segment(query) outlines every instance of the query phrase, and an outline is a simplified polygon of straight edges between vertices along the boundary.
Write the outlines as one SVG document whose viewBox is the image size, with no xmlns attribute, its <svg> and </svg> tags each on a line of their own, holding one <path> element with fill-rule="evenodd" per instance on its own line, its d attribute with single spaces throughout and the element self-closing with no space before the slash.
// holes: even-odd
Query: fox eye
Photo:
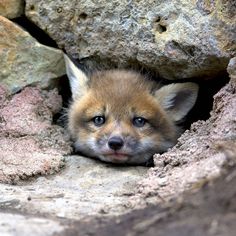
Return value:
<svg viewBox="0 0 236 236">
<path fill-rule="evenodd" d="M 134 126 L 138 127 L 142 127 L 146 124 L 147 120 L 145 118 L 141 117 L 134 117 L 132 122 Z"/>
<path fill-rule="evenodd" d="M 100 126 L 104 124 L 105 122 L 105 117 L 103 116 L 94 116 L 96 117 L 92 118 L 92 120 L 96 126 Z"/>
</svg>

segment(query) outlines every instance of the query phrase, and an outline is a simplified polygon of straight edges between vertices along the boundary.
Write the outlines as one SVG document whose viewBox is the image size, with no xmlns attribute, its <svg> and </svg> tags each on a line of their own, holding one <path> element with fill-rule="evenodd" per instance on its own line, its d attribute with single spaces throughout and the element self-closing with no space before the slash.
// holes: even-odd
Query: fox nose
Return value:
<svg viewBox="0 0 236 236">
<path fill-rule="evenodd" d="M 116 151 L 117 150 L 121 149 L 124 144 L 124 142 L 122 138 L 118 136 L 115 136 L 111 137 L 108 141 L 108 146 L 112 149 Z"/>
</svg>

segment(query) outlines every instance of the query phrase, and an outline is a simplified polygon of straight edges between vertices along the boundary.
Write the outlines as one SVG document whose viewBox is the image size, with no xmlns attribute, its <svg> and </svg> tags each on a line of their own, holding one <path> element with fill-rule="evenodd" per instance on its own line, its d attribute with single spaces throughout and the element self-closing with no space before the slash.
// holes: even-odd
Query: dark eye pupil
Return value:
<svg viewBox="0 0 236 236">
<path fill-rule="evenodd" d="M 97 116 L 92 119 L 95 125 L 99 126 L 105 123 L 105 117 L 101 116 Z"/>
<path fill-rule="evenodd" d="M 133 120 L 133 125 L 137 127 L 143 127 L 145 125 L 146 121 L 146 119 L 141 117 L 135 117 Z"/>
</svg>

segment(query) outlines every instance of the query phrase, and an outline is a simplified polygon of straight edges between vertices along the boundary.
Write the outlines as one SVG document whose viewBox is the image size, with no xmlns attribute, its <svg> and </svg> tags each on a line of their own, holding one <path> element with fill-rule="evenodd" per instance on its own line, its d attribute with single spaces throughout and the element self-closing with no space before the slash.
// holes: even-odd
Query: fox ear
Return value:
<svg viewBox="0 0 236 236">
<path fill-rule="evenodd" d="M 65 62 L 66 68 L 66 72 L 69 79 L 72 95 L 73 100 L 84 95 L 88 88 L 88 78 L 83 71 L 78 68 L 69 58 L 65 53 L 64 55 Z"/>
<path fill-rule="evenodd" d="M 194 105 L 196 101 L 198 93 L 198 89 L 199 89 L 198 85 L 194 83 L 189 82 L 187 83 L 182 83 L 172 84 L 164 86 L 155 92 L 155 97 L 164 109 L 171 117 L 173 121 L 177 122 L 182 120 L 192 108 Z"/>
</svg>

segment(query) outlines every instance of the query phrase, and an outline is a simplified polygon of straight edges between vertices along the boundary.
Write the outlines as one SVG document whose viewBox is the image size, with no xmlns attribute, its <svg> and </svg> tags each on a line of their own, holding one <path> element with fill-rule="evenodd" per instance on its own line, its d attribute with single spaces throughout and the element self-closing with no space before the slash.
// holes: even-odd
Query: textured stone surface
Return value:
<svg viewBox="0 0 236 236">
<path fill-rule="evenodd" d="M 224 171 L 225 166 L 231 165 L 230 156 L 235 157 L 236 153 L 236 66 L 236 58 L 231 59 L 228 67 L 228 71 L 231 78 L 230 82 L 219 91 L 214 97 L 214 103 L 210 118 L 206 121 L 198 121 L 192 124 L 191 129 L 183 134 L 179 139 L 177 144 L 169 151 L 163 154 L 155 154 L 154 159 L 155 167 L 148 172 L 148 177 L 141 182 L 138 192 L 140 196 L 133 199 L 135 204 L 141 205 L 141 201 L 145 205 L 150 201 L 154 201 L 158 202 L 165 201 L 177 196 L 186 191 L 195 191 L 210 180 L 215 178 L 221 176 Z M 148 201 L 149 195 L 151 197 Z"/>
<path fill-rule="evenodd" d="M 231 59 L 227 68 L 228 74 L 229 74 L 233 84 L 233 81 L 235 84 L 236 78 L 236 57 L 235 57 Z"/>
<path fill-rule="evenodd" d="M 60 127 L 52 124 L 53 115 L 61 109 L 61 98 L 57 93 L 57 91 L 45 92 L 35 88 L 26 88 L 20 93 L 10 97 L 4 89 L 0 86 L 0 172 L 0 182 L 11 183 L 16 183 L 21 179 L 25 179 L 32 176 L 55 173 L 61 169 L 64 164 L 64 155 L 71 152 L 70 143 L 64 134 L 64 130 Z"/>
<path fill-rule="evenodd" d="M 32 217 L 10 213 L 5 214 L 1 213 L 0 214 L 0 231 L 2 236 L 27 236 L 31 235 L 38 236 L 44 236 L 55 235 L 56 233 L 60 233 L 61 231 L 66 229 L 61 224 L 60 226 L 60 222 L 54 220 L 41 218 L 39 217 Z"/>
<path fill-rule="evenodd" d="M 131 210 L 131 206 L 127 204 L 130 196 L 136 187 L 136 183 L 143 178 L 148 168 L 144 167 L 120 167 L 109 165 L 87 158 L 79 156 L 70 156 L 65 158 L 66 162 L 66 169 L 55 176 L 47 177 L 41 177 L 31 182 L 24 182 L 19 186 L 12 186 L 0 184 L 0 205 L 9 204 L 8 209 L 16 209 L 29 214 L 41 214 L 50 217 L 64 217 L 68 219 L 80 219 L 92 216 L 112 216 L 122 214 Z"/>
<path fill-rule="evenodd" d="M 135 210 L 127 215 L 107 217 L 106 212 L 101 211 L 100 218 L 86 217 L 82 220 L 74 220 L 81 217 L 85 213 L 80 211 L 81 206 L 85 206 L 89 209 L 99 203 L 97 200 L 98 196 L 92 199 L 92 204 L 84 204 L 85 199 L 81 199 L 79 194 L 76 198 L 76 192 L 80 193 L 81 182 L 76 188 L 76 180 L 75 176 L 81 176 L 78 170 L 78 163 L 85 165 L 83 159 L 80 160 L 76 157 L 71 157 L 66 161 L 70 162 L 68 171 L 62 174 L 63 178 L 53 177 L 49 179 L 42 179 L 35 182 L 30 185 L 28 184 L 21 186 L 7 186 L 1 185 L 0 192 L 0 231 L 4 236 L 41 235 L 65 236 L 78 235 L 83 236 L 92 235 L 96 236 L 125 235 L 141 235 L 156 236 L 157 234 L 163 236 L 204 235 L 208 236 L 217 235 L 235 236 L 236 227 L 235 223 L 236 217 L 235 209 L 236 205 L 235 198 L 236 171 L 235 166 L 227 167 L 224 174 L 218 179 L 206 184 L 200 191 L 179 197 L 168 204 L 162 203 L 163 204 L 153 205 L 141 210 Z M 70 208 L 70 204 L 74 204 L 72 200 L 72 193 L 78 201 L 80 199 L 80 208 Z M 122 169 L 119 172 L 122 180 L 130 169 Z M 45 205 L 52 206 L 47 208 L 47 214 L 39 214 L 39 210 L 35 212 L 35 208 L 40 209 L 40 212 L 45 209 Z M 100 196 L 101 200 L 106 197 L 108 192 L 101 191 Z M 235 153 L 230 158 L 235 165 L 236 158 Z M 129 196 L 129 194 L 120 199 L 125 203 Z M 74 219 L 63 218 L 69 215 L 75 214 Z M 87 169 L 85 175 L 87 179 L 91 171 Z M 111 185 L 110 193 L 115 190 L 114 185 Z M 69 185 L 63 185 L 62 181 L 68 181 Z M 32 212 L 28 215 L 22 208 Z M 117 167 L 110 169 L 116 173 Z M 109 181 L 110 174 L 108 175 L 105 184 Z M 94 179 L 94 175 L 90 175 L 89 179 Z M 51 188 L 48 192 L 48 184 L 51 184 Z M 110 201 L 114 200 L 112 196 L 109 197 Z M 56 189 L 58 190 L 58 194 L 54 194 Z M 102 181 L 98 188 L 102 187 Z M 74 189 L 69 193 L 68 189 Z M 117 210 L 114 205 L 113 210 Z M 57 216 L 56 212 L 61 212 Z M 86 195 L 85 190 L 82 194 Z M 54 212 L 54 216 L 50 215 Z M 107 204 L 108 199 L 105 199 Z M 63 211 L 65 208 L 67 212 Z"/>
<path fill-rule="evenodd" d="M 52 225 L 53 231 L 54 225 L 58 226 L 58 233 L 49 231 L 47 235 L 110 235 L 114 229 L 118 236 L 130 231 L 130 235 L 156 235 L 157 229 L 162 228 L 162 235 L 187 235 L 193 231 L 198 235 L 210 235 L 223 232 L 222 235 L 235 235 L 235 204 L 232 200 L 235 195 L 235 181 L 236 125 L 235 119 L 236 87 L 235 79 L 236 63 L 235 58 L 230 61 L 228 69 L 231 78 L 230 82 L 215 95 L 214 107 L 209 120 L 205 121 L 199 121 L 192 125 L 191 130 L 184 133 L 176 146 L 164 154 L 155 156 L 155 167 L 150 169 L 143 167 L 126 167 L 109 165 L 88 158 L 77 156 L 65 157 L 65 169 L 53 176 L 42 176 L 38 178 L 24 181 L 17 181 L 18 185 L 12 185 L 0 184 L 0 211 L 2 218 L 6 215 L 6 221 L 2 220 L 4 225 L 10 225 L 6 231 L 13 225 L 14 216 L 18 219 L 18 215 L 8 217 L 11 212 L 23 215 L 22 221 L 28 233 L 38 230 L 44 236 L 45 223 L 26 224 L 24 214 L 28 215 L 29 221 L 42 216 L 42 221 Z M 13 132 L 20 132 L 35 133 L 34 129 L 25 129 L 21 121 L 18 126 L 13 126 L 14 117 L 8 120 L 12 125 L 3 127 L 12 127 Z M 5 104 L 10 102 L 3 88 L 0 92 L 0 105 L 1 111 L 5 110 Z M 36 89 L 33 89 L 34 95 L 30 100 L 28 96 L 18 97 L 12 97 L 20 104 L 26 104 L 25 99 L 34 104 Z M 27 104 L 24 109 L 21 107 L 27 119 L 29 109 Z M 199 191 L 200 187 L 209 185 L 208 189 L 204 188 L 194 197 L 193 193 Z M 48 126 L 48 122 L 43 119 L 40 129 Z M 146 207 L 151 204 L 152 207 L 138 211 L 130 212 L 136 209 Z M 186 191 L 193 192 L 187 199 L 183 195 Z M 213 188 L 209 187 L 218 178 L 218 184 Z M 53 101 L 49 107 L 59 107 Z M 5 162 L 4 170 L 12 166 Z M 22 93 L 27 95 L 30 89 L 26 89 Z M 46 139 L 46 144 L 50 144 L 52 139 Z M 33 159 L 35 155 L 30 155 L 27 160 Z M 11 103 L 9 110 L 15 110 Z M 121 215 L 128 212 L 132 213 L 127 216 Z M 42 112 L 42 119 L 47 112 Z M 30 119 L 36 119 L 33 114 Z M 30 122 L 28 127 L 33 127 Z M 20 140 L 25 139 L 24 135 Z M 2 143 L 5 139 L 1 138 Z M 0 160 L 4 160 L 1 156 Z"/>
<path fill-rule="evenodd" d="M 235 197 L 236 109 L 236 58 L 231 59 L 228 68 L 228 72 L 231 78 L 230 82 L 215 95 L 213 109 L 209 120 L 195 122 L 189 131 L 184 132 L 176 146 L 164 154 L 155 156 L 155 168 L 113 166 L 80 156 L 63 156 L 71 152 L 70 144 L 64 130 L 52 123 L 53 115 L 61 109 L 61 99 L 55 90 L 48 92 L 35 88 L 24 88 L 19 94 L 11 95 L 29 84 L 37 84 L 44 88 L 52 85 L 52 79 L 64 74 L 64 64 L 61 52 L 40 45 L 20 28 L 4 18 L 0 16 L 0 183 L 0 235 L 8 235 L 123 235 L 171 235 L 212 235 L 235 235 Z M 55 1 L 27 0 L 27 15 L 53 37 L 63 47 L 76 58 L 88 58 L 99 63 L 104 59 L 121 66 L 136 63 L 155 69 L 163 76 L 170 79 L 206 75 L 212 76 L 225 68 L 230 56 L 234 54 L 234 38 L 235 6 L 234 1 L 154 1 L 114 1 L 110 2 L 96 1 Z M 181 195 L 187 191 L 194 192 L 188 197 Z M 132 210 L 148 206 L 152 207 L 132 212 Z M 58 172 L 51 176 L 39 176 Z M 216 185 L 211 186 L 218 176 Z M 103 228 L 105 221 L 111 219 Z M 129 211 L 130 215 L 122 216 Z M 90 220 L 94 216 L 99 218 Z M 197 195 L 192 194 L 197 191 Z"/>
<path fill-rule="evenodd" d="M 24 1 L 22 0 L 1 0 L 0 3 L 0 15 L 4 16 L 5 17 L 10 19 L 14 18 L 19 17 L 23 14 L 24 8 Z"/>
<path fill-rule="evenodd" d="M 0 38 L 0 54 L 2 59 L 0 63 L 0 189 L 0 235 L 108 235 L 157 235 L 189 235 L 189 231 L 195 235 L 235 235 L 235 189 L 236 119 L 236 58 L 231 59 L 228 68 L 228 72 L 231 78 L 230 82 L 215 95 L 213 109 L 209 120 L 195 122 L 190 129 L 182 135 L 177 145 L 166 153 L 155 155 L 155 168 L 113 166 L 80 156 L 62 157 L 70 152 L 70 145 L 62 128 L 52 124 L 52 117 L 61 107 L 61 99 L 55 90 L 48 92 L 35 88 L 26 88 L 12 97 L 12 94 L 28 84 L 39 84 L 43 87 L 48 87 L 47 77 L 40 69 L 34 74 L 39 59 L 46 61 L 52 66 L 55 59 L 54 49 L 48 49 L 54 55 L 35 54 L 35 48 L 41 47 L 26 33 L 4 18 L 0 16 L 0 36 L 10 34 L 12 41 L 8 37 Z M 210 73 L 212 77 L 218 71 L 226 68 L 226 64 L 233 51 L 233 23 L 235 15 L 230 13 L 234 8 L 233 1 L 180 1 L 160 1 L 150 8 L 154 1 L 138 1 L 136 8 L 132 8 L 133 2 L 127 3 L 128 7 L 122 2 L 107 2 L 105 8 L 100 8 L 106 3 L 87 1 L 63 1 L 27 1 L 27 14 L 64 47 L 76 57 L 92 57 L 98 61 L 103 58 L 121 64 L 138 62 L 149 67 L 157 67 L 162 76 L 170 78 L 196 76 Z M 150 205 L 153 207 L 133 212 L 125 217 L 121 214 Z M 186 191 L 194 192 L 199 191 L 197 195 L 183 196 Z M 15 64 L 15 59 L 29 58 L 23 62 Z M 25 57 L 25 47 L 32 58 Z M 34 61 L 35 65 L 31 64 L 24 67 L 24 63 Z M 155 22 L 151 21 L 153 12 L 156 14 Z M 143 19 L 135 9 L 139 9 L 143 15 Z M 32 42 L 33 47 L 27 46 L 26 42 Z M 38 176 L 59 172 L 51 176 Z M 105 221 L 113 218 L 103 228 Z M 15 54 L 16 48 L 20 48 L 19 54 Z M 37 82 L 29 82 L 35 76 Z M 219 177 L 216 185 L 210 185 Z M 14 75 L 15 80 L 11 80 L 10 73 Z M 154 37 L 154 44 L 148 39 Z M 169 18 L 164 20 L 166 12 Z M 17 78 L 20 72 L 26 72 Z M 100 22 L 104 22 L 102 30 Z M 208 188 L 200 188 L 209 184 Z M 115 30 L 111 31 L 112 23 Z M 176 197 L 176 201 L 169 201 Z M 91 220 L 95 216 L 99 218 Z"/>
<path fill-rule="evenodd" d="M 81 235 L 85 236 L 89 235 L 98 236 L 102 235 L 107 236 L 113 235 L 114 236 L 126 235 L 133 236 L 187 236 L 191 235 L 198 236 L 202 235 L 207 236 L 219 235 L 224 236 L 235 236 L 236 228 L 235 222 L 236 218 L 236 203 L 235 198 L 236 190 L 235 186 L 236 182 L 236 171 L 235 167 L 231 167 L 230 169 L 226 170 L 225 174 L 216 180 L 206 185 L 197 193 L 186 194 L 184 198 L 180 197 L 174 200 L 166 206 L 165 204 L 152 205 L 142 210 L 136 210 L 124 216 L 113 218 L 101 225 L 101 220 L 96 220 L 85 222 L 75 222 L 69 227 L 63 231 L 58 233 L 57 236 L 62 236 Z M 234 160 L 236 160 L 236 155 L 234 155 Z"/>
<path fill-rule="evenodd" d="M 63 55 L 61 51 L 56 49 L 45 46 L 40 44 L 25 31 L 18 26 L 0 15 L 0 58 L 1 56 L 0 65 L 0 84 L 3 85 L 13 93 L 18 91 L 27 85 L 39 85 L 43 88 L 53 87 L 55 79 L 65 74 L 65 69 Z"/>
<path fill-rule="evenodd" d="M 26 0 L 26 16 L 46 32 L 58 43 L 61 48 L 65 48 L 67 52 L 76 58 L 83 59 L 100 64 L 109 62 L 120 67 L 140 64 L 142 66 L 147 67 L 156 71 L 163 77 L 168 79 L 183 78 L 206 76 L 212 77 L 221 71 L 226 69 L 229 59 L 235 54 L 236 24 L 235 26 L 236 17 L 235 13 L 236 9 L 235 1 L 231 0 L 227 1 L 223 0 L 213 1 L 197 0 L 169 1 L 160 0 L 156 1 L 151 0 L 131 1 L 119 1 L 115 0 L 111 1 L 86 1 L 80 0 L 62 1 Z"/>
</svg>

